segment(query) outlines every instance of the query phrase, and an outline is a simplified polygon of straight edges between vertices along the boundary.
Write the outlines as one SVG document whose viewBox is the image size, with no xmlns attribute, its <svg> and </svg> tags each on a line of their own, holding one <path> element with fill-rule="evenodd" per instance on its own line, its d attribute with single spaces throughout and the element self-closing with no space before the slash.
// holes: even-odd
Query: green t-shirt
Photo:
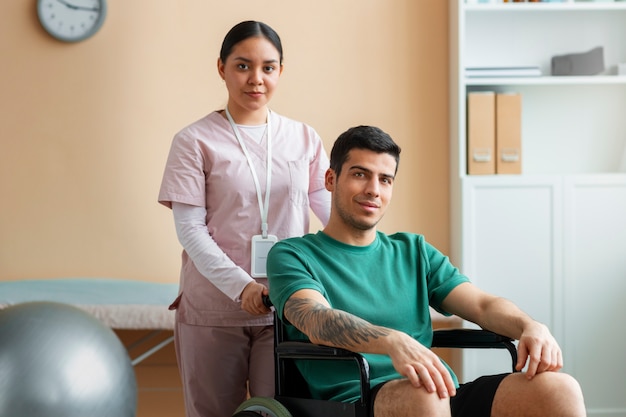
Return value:
<svg viewBox="0 0 626 417">
<path fill-rule="evenodd" d="M 302 289 L 314 289 L 323 294 L 333 308 L 346 311 L 371 323 L 405 332 L 429 348 L 432 342 L 432 324 L 430 316 L 429 305 L 443 314 L 450 315 L 441 309 L 441 303 L 454 287 L 469 280 L 454 267 L 444 255 L 431 245 L 420 235 L 405 233 L 387 235 L 378 231 L 376 241 L 365 247 L 347 245 L 333 239 L 321 232 L 297 238 L 286 239 L 275 244 L 268 255 L 267 268 L 271 298 L 279 316 L 283 318 L 283 310 L 286 300 L 295 292 Z M 358 370 L 352 361 L 317 361 L 301 361 L 298 365 L 315 398 L 348 402 L 356 401 L 359 397 Z M 390 358 L 386 355 L 365 354 L 370 366 L 371 385 L 402 377 L 394 369 Z M 287 326 L 289 340 L 309 340 L 305 335 L 292 326 Z"/>
</svg>

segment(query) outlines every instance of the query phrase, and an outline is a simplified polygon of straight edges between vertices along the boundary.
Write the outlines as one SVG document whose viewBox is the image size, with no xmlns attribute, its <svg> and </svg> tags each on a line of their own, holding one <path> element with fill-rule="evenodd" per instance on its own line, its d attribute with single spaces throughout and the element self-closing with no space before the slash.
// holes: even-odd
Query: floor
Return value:
<svg viewBox="0 0 626 417">
<path fill-rule="evenodd" d="M 136 417 L 184 417 L 184 405 L 181 382 L 175 356 L 174 344 L 170 343 L 156 353 L 140 362 L 134 367 L 137 380 L 138 395 L 137 412 Z M 115 330 L 126 347 L 131 346 L 149 333 L 148 331 Z M 172 336 L 172 332 L 164 331 L 150 342 L 158 342 Z M 142 352 L 139 346 L 130 350 L 131 358 L 134 358 Z"/>
</svg>

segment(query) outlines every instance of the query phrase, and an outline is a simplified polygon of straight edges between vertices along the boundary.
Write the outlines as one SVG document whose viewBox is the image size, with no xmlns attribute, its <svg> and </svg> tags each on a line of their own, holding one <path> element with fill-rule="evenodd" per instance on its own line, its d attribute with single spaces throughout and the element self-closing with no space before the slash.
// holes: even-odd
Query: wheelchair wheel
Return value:
<svg viewBox="0 0 626 417">
<path fill-rule="evenodd" d="M 273 398 L 263 397 L 252 397 L 241 404 L 237 409 L 233 415 L 233 417 L 256 417 L 260 416 L 265 417 L 292 417 L 291 413 L 278 401 Z"/>
</svg>

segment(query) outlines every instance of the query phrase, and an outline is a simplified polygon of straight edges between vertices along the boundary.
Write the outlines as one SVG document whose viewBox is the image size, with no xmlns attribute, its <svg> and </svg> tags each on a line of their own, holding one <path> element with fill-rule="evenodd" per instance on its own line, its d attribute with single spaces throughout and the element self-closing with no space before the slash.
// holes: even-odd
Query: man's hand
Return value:
<svg viewBox="0 0 626 417">
<path fill-rule="evenodd" d="M 519 339 L 518 350 L 518 360 L 516 366 L 516 370 L 521 371 L 528 360 L 528 367 L 526 373 L 527 378 L 531 379 L 537 374 L 548 371 L 557 371 L 561 369 L 563 365 L 562 353 L 558 344 L 546 326 L 538 322 L 534 322 L 524 329 Z"/>
<path fill-rule="evenodd" d="M 443 301 L 442 305 L 443 309 L 464 319 L 477 324 L 483 328 L 519 340 L 518 349 L 518 360 L 515 368 L 520 372 L 528 361 L 528 368 L 526 372 L 527 379 L 532 379 L 536 374 L 548 371 L 558 371 L 563 367 L 562 351 L 546 326 L 534 320 L 509 300 L 486 293 L 470 283 L 463 283 L 454 288 Z"/>
<path fill-rule="evenodd" d="M 267 287 L 254 281 L 246 285 L 241 295 L 241 300 L 242 308 L 249 313 L 255 315 L 261 315 L 269 313 L 272 310 L 263 304 L 262 296 L 269 294 Z"/>
<path fill-rule="evenodd" d="M 453 396 L 456 394 L 455 384 L 450 373 L 436 354 L 409 336 L 403 333 L 398 332 L 391 337 L 399 339 L 390 343 L 392 347 L 389 353 L 395 368 L 399 373 L 405 377 L 417 388 L 422 387 L 432 393 L 436 392 L 440 398 L 445 398 Z"/>
</svg>

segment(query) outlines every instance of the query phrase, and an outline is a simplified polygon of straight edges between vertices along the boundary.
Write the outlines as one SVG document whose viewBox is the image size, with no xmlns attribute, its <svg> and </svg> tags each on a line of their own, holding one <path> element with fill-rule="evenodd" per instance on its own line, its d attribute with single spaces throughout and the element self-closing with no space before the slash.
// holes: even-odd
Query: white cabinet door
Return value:
<svg viewBox="0 0 626 417">
<path fill-rule="evenodd" d="M 623 359 L 623 348 L 626 344 L 626 230 L 626 176 L 617 174 L 599 175 L 522 177 L 516 178 L 472 177 L 463 179 L 462 261 L 460 267 L 476 285 L 487 291 L 510 299 L 536 319 L 547 324 L 563 348 L 565 361 L 564 371 L 573 375 L 582 385 L 589 417 L 626 417 L 626 363 Z M 506 354 L 489 351 L 464 351 L 461 381 L 468 381 L 482 375 L 503 372 L 509 365 Z"/>
<path fill-rule="evenodd" d="M 561 230 L 561 182 L 555 176 L 533 178 L 509 177 L 505 180 L 498 178 L 467 177 L 463 181 L 463 263 L 460 268 L 479 287 L 486 291 L 509 299 L 535 318 L 553 328 L 558 318 L 554 316 L 554 306 L 559 304 L 562 271 L 560 260 L 562 255 Z M 463 365 L 462 380 L 467 381 L 482 375 L 505 372 L 510 369 L 510 361 L 504 352 L 471 350 L 463 352 Z"/>
<path fill-rule="evenodd" d="M 564 189 L 565 213 L 564 241 L 565 255 L 564 271 L 567 281 L 564 290 L 566 295 L 565 308 L 566 333 L 564 343 L 565 371 L 576 377 L 582 386 L 589 417 L 598 416 L 626 417 L 626 363 L 623 352 L 626 344 L 626 180 L 623 176 L 566 177 Z"/>
</svg>

